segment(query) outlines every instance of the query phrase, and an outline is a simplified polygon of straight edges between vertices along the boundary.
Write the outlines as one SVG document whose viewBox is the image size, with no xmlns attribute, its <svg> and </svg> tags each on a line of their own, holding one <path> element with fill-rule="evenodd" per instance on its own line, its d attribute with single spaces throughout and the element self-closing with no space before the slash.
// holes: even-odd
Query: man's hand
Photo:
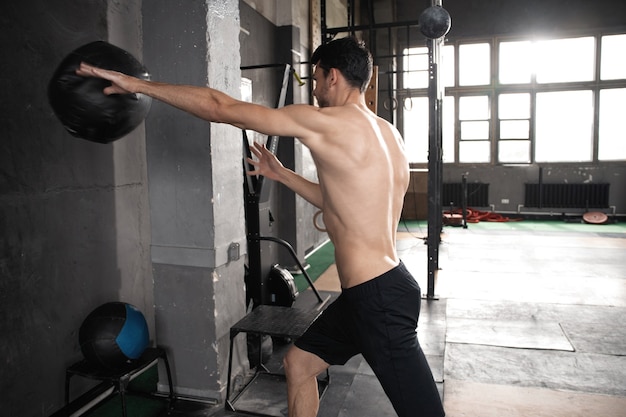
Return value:
<svg viewBox="0 0 626 417">
<path fill-rule="evenodd" d="M 104 94 L 108 95 L 115 94 L 130 94 L 138 92 L 137 87 L 140 80 L 134 77 L 115 71 L 101 69 L 82 62 L 76 72 L 76 74 L 81 76 L 102 78 L 111 81 L 112 85 L 103 90 Z"/>
<path fill-rule="evenodd" d="M 247 175 L 261 175 L 269 179 L 276 181 L 280 181 L 280 172 L 285 168 L 277 158 L 277 157 L 268 150 L 265 145 L 254 142 L 250 150 L 256 156 L 257 160 L 255 160 L 248 158 L 249 163 L 254 166 L 254 170 L 248 172 Z"/>
</svg>

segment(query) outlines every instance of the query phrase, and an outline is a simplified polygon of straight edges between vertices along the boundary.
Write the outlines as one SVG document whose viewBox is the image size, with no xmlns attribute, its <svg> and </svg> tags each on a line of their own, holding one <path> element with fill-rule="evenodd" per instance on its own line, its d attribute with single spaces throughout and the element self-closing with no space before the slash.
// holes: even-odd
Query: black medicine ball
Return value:
<svg viewBox="0 0 626 417">
<path fill-rule="evenodd" d="M 110 81 L 98 78 L 77 76 L 76 71 L 81 62 L 105 69 L 113 70 L 147 80 L 150 76 L 146 68 L 127 51 L 103 41 L 96 41 L 80 47 L 69 54 L 61 63 L 53 75 L 48 86 L 48 99 L 56 115 L 69 133 L 76 137 L 99 143 L 109 143 L 120 138 L 134 130 L 145 118 L 150 108 L 151 98 L 141 94 L 104 95 L 103 89 L 110 85 Z"/>
<path fill-rule="evenodd" d="M 149 344 L 149 330 L 143 313 L 134 306 L 124 302 L 110 302 L 102 305 L 93 310 L 84 320 L 79 330 L 79 341 L 81 350 L 86 360 L 98 367 L 112 369 L 121 369 L 134 360 L 140 358 Z"/>
<path fill-rule="evenodd" d="M 451 27 L 451 18 L 447 10 L 440 6 L 431 6 L 424 10 L 420 15 L 418 19 L 419 28 L 423 35 L 430 39 L 437 39 L 447 34 Z"/>
</svg>

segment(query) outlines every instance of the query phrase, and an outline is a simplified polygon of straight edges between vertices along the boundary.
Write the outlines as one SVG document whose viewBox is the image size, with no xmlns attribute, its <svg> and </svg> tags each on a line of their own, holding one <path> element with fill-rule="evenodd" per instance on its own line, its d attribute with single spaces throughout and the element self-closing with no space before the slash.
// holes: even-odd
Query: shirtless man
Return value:
<svg viewBox="0 0 626 417">
<path fill-rule="evenodd" d="M 142 80 L 83 64 L 77 71 L 79 75 L 101 77 L 111 81 L 112 85 L 104 90 L 105 94 L 143 93 L 211 122 L 224 123 L 270 135 L 296 138 L 309 148 L 317 169 L 319 183 L 311 182 L 283 166 L 278 159 L 263 146 L 256 143 L 252 149 L 256 159 L 251 175 L 262 175 L 285 185 L 323 211 L 326 230 L 335 247 L 335 259 L 343 292 L 295 343 L 285 355 L 284 362 L 287 379 L 289 417 L 316 416 L 319 406 L 316 376 L 332 365 L 341 365 L 360 352 L 374 371 L 400 417 L 444 416 L 443 407 L 429 367 L 418 342 L 416 332 L 421 296 L 418 284 L 400 261 L 396 252 L 396 230 L 409 180 L 409 170 L 401 136 L 393 126 L 370 111 L 365 104 L 364 93 L 372 73 L 372 57 L 367 49 L 353 38 L 342 38 L 321 46 L 313 54 L 315 88 L 313 92 L 320 106 L 294 105 L 273 109 L 237 100 L 211 88 L 165 84 Z"/>
</svg>

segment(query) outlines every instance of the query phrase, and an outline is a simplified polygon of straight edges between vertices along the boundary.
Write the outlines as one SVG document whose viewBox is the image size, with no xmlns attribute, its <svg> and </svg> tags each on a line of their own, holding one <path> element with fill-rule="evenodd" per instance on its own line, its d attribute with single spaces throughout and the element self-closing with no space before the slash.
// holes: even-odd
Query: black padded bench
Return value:
<svg viewBox="0 0 626 417">
<path fill-rule="evenodd" d="M 253 385 L 259 377 L 269 376 L 273 379 L 284 379 L 284 375 L 270 373 L 262 364 L 262 349 L 259 345 L 259 364 L 254 375 L 235 397 L 231 400 L 231 380 L 234 339 L 239 333 L 253 334 L 257 335 L 260 344 L 263 336 L 269 336 L 283 338 L 297 338 L 303 334 L 311 324 L 322 312 L 326 302 L 318 304 L 314 309 L 306 310 L 297 308 L 265 305 L 260 305 L 231 327 L 230 332 L 230 345 L 226 402 L 226 409 L 230 411 L 238 411 L 261 416 L 271 415 L 259 411 L 238 409 L 234 406 L 248 388 Z M 330 376 L 327 369 L 325 378 L 318 382 L 320 389 L 320 399 L 330 382 Z"/>
</svg>

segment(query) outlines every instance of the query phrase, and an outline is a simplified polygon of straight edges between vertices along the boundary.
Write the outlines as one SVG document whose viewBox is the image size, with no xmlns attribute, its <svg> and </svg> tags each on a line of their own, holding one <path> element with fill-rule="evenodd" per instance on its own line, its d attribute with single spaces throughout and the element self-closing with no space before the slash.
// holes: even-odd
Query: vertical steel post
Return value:
<svg viewBox="0 0 626 417">
<path fill-rule="evenodd" d="M 439 76 L 440 54 L 443 38 L 427 40 L 429 59 L 429 83 L 428 87 L 429 107 L 429 144 L 428 167 L 428 234 L 427 238 L 428 252 L 428 266 L 427 299 L 434 299 L 437 273 L 439 269 L 439 260 L 440 234 L 443 226 L 442 213 L 442 185 L 443 181 L 442 146 L 442 112 L 443 90 Z M 441 6 L 441 0 L 431 0 L 432 6 Z"/>
</svg>

